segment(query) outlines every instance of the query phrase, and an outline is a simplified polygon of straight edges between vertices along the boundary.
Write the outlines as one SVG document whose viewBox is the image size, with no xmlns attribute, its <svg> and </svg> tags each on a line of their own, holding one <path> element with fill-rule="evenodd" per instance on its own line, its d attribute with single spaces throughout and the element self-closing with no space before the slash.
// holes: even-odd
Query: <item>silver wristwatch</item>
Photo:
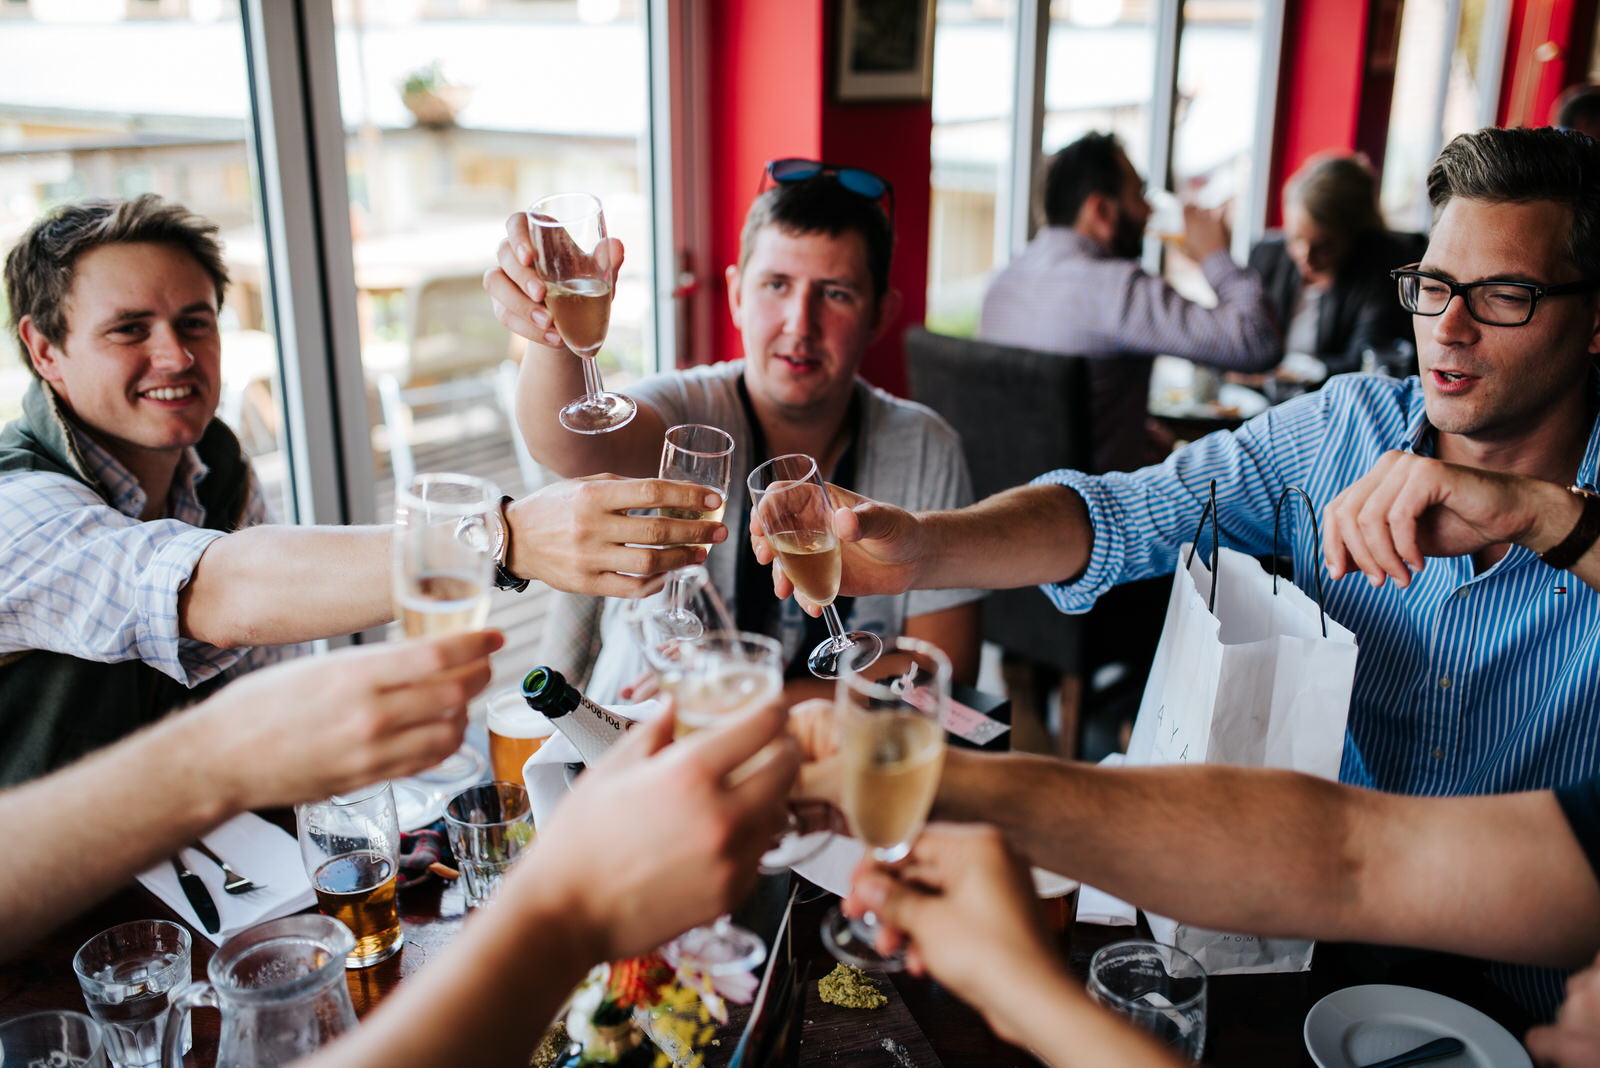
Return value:
<svg viewBox="0 0 1600 1068">
<path fill-rule="evenodd" d="M 488 526 L 492 541 L 492 557 L 495 571 L 494 584 L 499 589 L 511 590 L 519 593 L 525 591 L 530 580 L 518 578 L 506 565 L 510 546 L 510 527 L 505 515 L 505 508 L 515 500 L 508 495 L 502 497 L 498 507 L 488 514 Z"/>
</svg>

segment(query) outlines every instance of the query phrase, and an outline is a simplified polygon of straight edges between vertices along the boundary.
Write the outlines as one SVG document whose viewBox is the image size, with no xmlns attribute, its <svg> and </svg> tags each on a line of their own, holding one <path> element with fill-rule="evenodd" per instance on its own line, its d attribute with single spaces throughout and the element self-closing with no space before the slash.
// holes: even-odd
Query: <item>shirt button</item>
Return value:
<svg viewBox="0 0 1600 1068">
<path fill-rule="evenodd" d="M 1458 599 L 1464 599 L 1468 596 L 1469 591 L 1465 586 L 1456 591 L 1455 596 Z"/>
<path fill-rule="evenodd" d="M 1438 680 L 1438 684 L 1441 689 L 1447 689 L 1451 687 L 1452 681 L 1449 676 L 1441 676 Z"/>
<path fill-rule="evenodd" d="M 1441 759 L 1444 755 L 1442 748 L 1436 747 L 1432 750 L 1432 757 L 1435 759 Z"/>
</svg>

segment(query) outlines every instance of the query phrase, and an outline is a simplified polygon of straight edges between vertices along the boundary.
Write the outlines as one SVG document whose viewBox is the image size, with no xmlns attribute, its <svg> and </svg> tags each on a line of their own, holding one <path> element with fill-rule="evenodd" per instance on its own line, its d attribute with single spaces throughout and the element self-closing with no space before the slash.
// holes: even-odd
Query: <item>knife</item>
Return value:
<svg viewBox="0 0 1600 1068">
<path fill-rule="evenodd" d="M 220 919 L 218 910 L 203 881 L 200 877 L 187 868 L 179 855 L 174 855 L 171 860 L 181 888 L 206 932 L 214 934 L 220 930 Z"/>
<path fill-rule="evenodd" d="M 1461 1040 L 1453 1037 L 1443 1037 L 1424 1044 L 1398 1055 L 1362 1067 L 1365 1068 L 1402 1068 L 1444 1058 L 1462 1052 L 1466 1047 Z"/>
</svg>

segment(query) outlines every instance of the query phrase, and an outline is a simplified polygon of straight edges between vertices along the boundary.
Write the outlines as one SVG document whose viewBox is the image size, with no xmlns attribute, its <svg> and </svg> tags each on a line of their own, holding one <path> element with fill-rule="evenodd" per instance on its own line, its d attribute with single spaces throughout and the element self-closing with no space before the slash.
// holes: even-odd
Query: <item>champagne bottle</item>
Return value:
<svg viewBox="0 0 1600 1068">
<path fill-rule="evenodd" d="M 531 670 L 523 680 L 522 694 L 528 705 L 545 716 L 576 748 L 586 765 L 592 765 L 632 724 L 610 712 L 586 697 L 557 670 L 542 666 Z"/>
</svg>

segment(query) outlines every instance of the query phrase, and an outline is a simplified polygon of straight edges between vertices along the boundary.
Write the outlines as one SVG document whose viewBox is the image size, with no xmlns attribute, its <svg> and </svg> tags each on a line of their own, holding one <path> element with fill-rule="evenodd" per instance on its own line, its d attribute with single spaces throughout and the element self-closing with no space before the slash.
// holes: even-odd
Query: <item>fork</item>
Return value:
<svg viewBox="0 0 1600 1068">
<path fill-rule="evenodd" d="M 236 895 L 245 894 L 257 889 L 265 889 L 265 884 L 256 883 L 234 871 L 229 864 L 208 847 L 202 840 L 197 840 L 192 847 L 219 866 L 226 876 L 224 889 L 227 893 Z"/>
</svg>

